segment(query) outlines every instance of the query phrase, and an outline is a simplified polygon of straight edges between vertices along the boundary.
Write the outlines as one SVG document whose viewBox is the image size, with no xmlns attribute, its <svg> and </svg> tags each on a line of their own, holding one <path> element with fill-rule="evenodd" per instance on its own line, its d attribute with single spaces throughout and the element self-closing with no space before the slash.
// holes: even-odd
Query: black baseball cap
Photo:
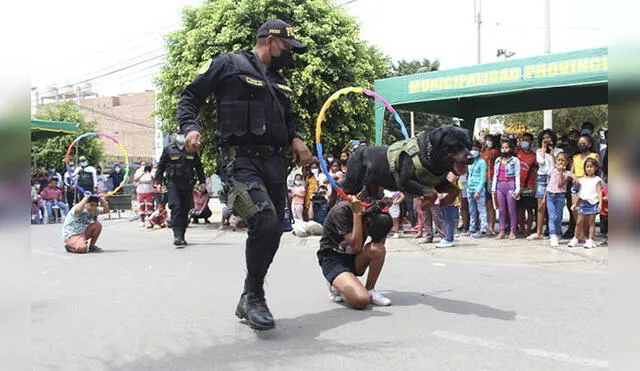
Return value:
<svg viewBox="0 0 640 371">
<path fill-rule="evenodd" d="M 292 26 L 280 19 L 274 19 L 266 22 L 259 28 L 257 36 L 259 38 L 264 38 L 270 35 L 272 35 L 281 39 L 291 46 L 293 52 L 300 54 L 307 52 L 307 46 L 306 46 L 295 39 L 294 30 Z"/>
</svg>

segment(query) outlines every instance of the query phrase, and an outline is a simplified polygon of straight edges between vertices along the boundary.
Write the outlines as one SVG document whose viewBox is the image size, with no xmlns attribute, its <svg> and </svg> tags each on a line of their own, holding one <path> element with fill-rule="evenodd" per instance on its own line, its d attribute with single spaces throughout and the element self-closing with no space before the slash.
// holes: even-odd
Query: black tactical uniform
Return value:
<svg viewBox="0 0 640 371">
<path fill-rule="evenodd" d="M 287 189 L 286 184 L 287 162 L 285 154 L 293 139 L 300 136 L 291 115 L 291 90 L 273 62 L 279 58 L 272 56 L 272 68 L 266 68 L 252 51 L 223 54 L 214 58 L 205 72 L 199 75 L 182 93 L 177 114 L 180 125 L 186 133 L 202 130 L 197 120 L 198 109 L 211 94 L 215 95 L 217 114 L 217 131 L 221 154 L 221 178 L 229 187 L 228 208 L 248 222 L 248 237 L 246 241 L 246 256 L 247 274 L 242 295 L 236 311 L 237 316 L 246 319 L 252 328 L 267 329 L 274 327 L 273 318 L 266 305 L 263 288 L 264 278 L 278 248 L 282 232 Z M 267 21 L 258 32 L 258 37 L 275 36 L 289 44 L 294 52 L 300 53 L 306 51 L 306 47 L 295 40 L 290 26 L 281 20 Z M 291 57 L 282 50 L 280 56 Z"/>
<path fill-rule="evenodd" d="M 168 192 L 168 204 L 171 211 L 171 224 L 174 236 L 174 245 L 179 248 L 183 247 L 187 244 L 184 238 L 188 217 L 188 212 L 191 208 L 192 200 L 192 194 L 194 186 L 194 178 L 196 175 L 200 184 L 205 184 L 205 177 L 200 157 L 197 153 L 191 153 L 173 143 L 164 148 L 157 167 L 156 176 L 156 182 L 161 184 L 166 183 Z"/>
</svg>

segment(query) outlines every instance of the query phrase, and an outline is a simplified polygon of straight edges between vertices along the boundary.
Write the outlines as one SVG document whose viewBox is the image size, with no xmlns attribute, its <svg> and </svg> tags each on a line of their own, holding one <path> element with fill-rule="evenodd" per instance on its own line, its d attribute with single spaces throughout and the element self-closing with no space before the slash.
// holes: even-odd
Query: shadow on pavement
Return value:
<svg viewBox="0 0 640 371">
<path fill-rule="evenodd" d="M 174 355 L 168 348 L 164 352 L 166 356 L 159 358 L 144 357 L 127 364 L 118 364 L 112 361 L 100 360 L 108 370 L 202 370 L 246 368 L 254 368 L 258 365 L 262 365 L 266 368 L 273 368 L 282 363 L 289 364 L 296 363 L 295 359 L 307 359 L 311 357 L 340 352 L 341 356 L 356 355 L 364 351 L 372 351 L 389 345 L 385 342 L 370 341 L 346 346 L 340 342 L 318 338 L 325 332 L 344 325 L 374 317 L 390 316 L 390 313 L 372 310 L 359 311 L 342 308 L 335 308 L 327 311 L 307 314 L 297 317 L 276 319 L 276 328 L 268 331 L 255 331 L 255 336 L 229 343 L 202 348 L 197 344 L 188 344 L 189 351 Z M 244 331 L 251 332 L 249 328 L 242 324 Z"/>
<path fill-rule="evenodd" d="M 486 305 L 459 300 L 440 297 L 423 293 L 411 292 L 405 292 L 390 290 L 385 290 L 384 294 L 392 300 L 394 306 L 412 306 L 420 304 L 427 305 L 439 311 L 464 315 L 475 315 L 481 317 L 502 320 L 514 321 L 516 316 L 516 312 L 503 310 L 491 307 Z"/>
</svg>

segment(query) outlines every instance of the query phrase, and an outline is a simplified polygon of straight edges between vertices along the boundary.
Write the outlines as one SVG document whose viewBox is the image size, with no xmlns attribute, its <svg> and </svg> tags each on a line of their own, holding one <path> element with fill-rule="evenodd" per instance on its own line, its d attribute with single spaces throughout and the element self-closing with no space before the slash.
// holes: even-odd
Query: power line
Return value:
<svg viewBox="0 0 640 371">
<path fill-rule="evenodd" d="M 99 74 L 99 75 L 79 81 L 69 83 L 69 81 L 73 81 L 75 79 L 68 79 L 62 83 L 52 84 L 52 86 L 64 86 L 75 85 L 97 79 L 101 77 L 127 69 L 147 62 L 159 58 L 164 57 L 169 54 L 163 48 L 159 48 L 150 51 L 117 63 L 104 68 L 99 69 L 89 73 L 85 74 L 77 79 L 81 79 L 88 75 L 95 74 Z M 140 58 L 159 51 L 162 49 L 163 53 L 150 58 L 145 59 L 132 64 L 128 64 L 122 68 L 118 68 L 124 63 L 136 60 Z M 103 75 L 103 71 L 107 70 L 117 68 L 115 71 L 113 70 Z"/>
<path fill-rule="evenodd" d="M 148 36 L 153 36 L 157 35 L 157 33 L 166 31 L 170 28 L 172 28 L 175 26 L 179 26 L 182 22 L 173 22 L 173 23 L 165 25 L 147 33 L 141 35 L 137 37 L 131 38 L 123 43 L 111 44 L 103 48 L 89 54 L 84 55 L 86 56 L 91 56 L 98 55 L 105 52 L 113 53 L 114 50 L 124 51 L 133 49 L 140 45 L 146 44 L 147 43 L 140 42 L 123 49 L 118 49 L 118 48 L 129 43 L 133 41 L 140 41 L 148 38 Z"/>
<path fill-rule="evenodd" d="M 109 117 L 122 122 L 129 123 L 134 125 L 143 127 L 149 129 L 154 129 L 154 126 L 150 126 L 147 124 L 135 121 L 120 117 L 119 116 L 104 112 L 96 110 L 94 108 L 86 106 L 74 102 L 70 102 L 74 105 L 81 108 L 86 109 L 93 112 L 94 113 L 102 116 Z"/>
<path fill-rule="evenodd" d="M 96 76 L 69 84 L 70 85 L 76 85 L 88 82 L 102 78 L 131 68 L 157 59 L 166 57 L 169 54 L 165 52 L 163 54 L 146 59 L 115 70 L 110 71 L 97 76 Z"/>
</svg>

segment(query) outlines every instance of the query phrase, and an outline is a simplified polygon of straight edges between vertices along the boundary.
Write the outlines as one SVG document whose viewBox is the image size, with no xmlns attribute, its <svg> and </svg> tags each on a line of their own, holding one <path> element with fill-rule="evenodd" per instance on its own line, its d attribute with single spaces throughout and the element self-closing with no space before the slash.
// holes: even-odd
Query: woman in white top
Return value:
<svg viewBox="0 0 640 371">
<path fill-rule="evenodd" d="M 564 150 L 556 147 L 557 137 L 553 130 L 549 129 L 544 129 L 538 136 L 539 148 L 536 152 L 536 158 L 538 166 L 535 197 L 537 198 L 537 213 L 536 232 L 527 237 L 528 240 L 539 240 L 543 238 L 542 233 L 542 228 L 545 223 L 545 218 L 547 213 L 546 206 L 546 190 L 548 182 L 548 172 L 555 167 L 555 157 Z"/>
<path fill-rule="evenodd" d="M 149 165 L 145 165 L 142 173 L 139 173 L 134 176 L 134 181 L 137 182 L 137 201 L 139 205 L 139 212 L 142 226 L 146 226 L 146 217 L 151 215 L 153 211 L 154 193 L 154 186 L 153 188 L 154 177 L 151 171 L 153 166 Z"/>
</svg>

